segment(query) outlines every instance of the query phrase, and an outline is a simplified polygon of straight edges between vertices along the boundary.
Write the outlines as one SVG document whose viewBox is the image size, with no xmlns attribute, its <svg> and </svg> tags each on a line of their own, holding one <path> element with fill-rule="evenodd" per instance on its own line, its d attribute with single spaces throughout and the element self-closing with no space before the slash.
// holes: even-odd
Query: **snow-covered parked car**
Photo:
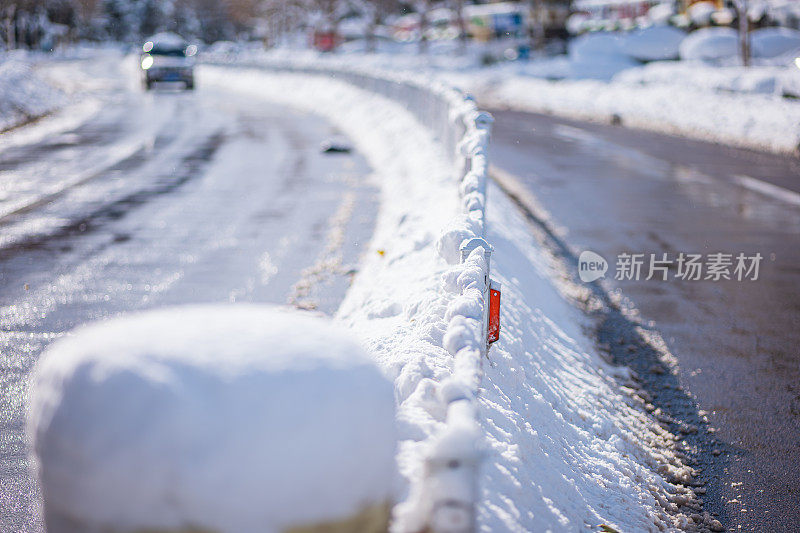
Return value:
<svg viewBox="0 0 800 533">
<path fill-rule="evenodd" d="M 726 27 L 709 27 L 699 29 L 689 34 L 680 44 L 679 50 L 681 59 L 688 60 L 708 61 L 713 62 L 736 57 L 739 53 L 739 38 L 736 30 Z"/>
<path fill-rule="evenodd" d="M 145 89 L 151 89 L 154 83 L 161 82 L 183 82 L 188 90 L 194 89 L 194 56 L 197 49 L 195 45 L 190 45 L 181 37 L 173 33 L 159 33 L 147 39 L 142 48 L 141 65 Z"/>
</svg>

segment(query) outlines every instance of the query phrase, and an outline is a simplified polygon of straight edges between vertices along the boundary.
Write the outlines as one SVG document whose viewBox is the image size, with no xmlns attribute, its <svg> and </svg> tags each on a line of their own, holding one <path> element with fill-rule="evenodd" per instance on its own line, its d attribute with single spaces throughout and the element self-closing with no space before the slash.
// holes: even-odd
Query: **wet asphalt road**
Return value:
<svg viewBox="0 0 800 533">
<path fill-rule="evenodd" d="M 0 138 L 0 532 L 41 532 L 39 488 L 28 472 L 24 426 L 25 378 L 44 347 L 77 325 L 130 311 L 187 303 L 224 302 L 268 302 L 333 313 L 344 295 L 363 248 L 371 235 L 377 208 L 377 189 L 369 182 L 366 162 L 357 154 L 322 155 L 318 146 L 337 132 L 323 120 L 231 93 L 204 90 L 201 78 L 196 93 L 168 90 L 144 94 L 120 65 L 120 56 L 70 63 L 64 67 L 101 82 L 91 97 L 99 100 L 98 113 L 76 127 L 40 135 L 11 132 Z"/>
<path fill-rule="evenodd" d="M 705 506 L 733 531 L 800 531 L 800 205 L 792 192 L 800 193 L 800 160 L 725 147 L 607 125 L 582 123 L 534 114 L 495 110 L 492 155 L 498 177 L 534 196 L 547 213 L 538 210 L 530 219 L 551 229 L 554 240 L 574 257 L 585 249 L 597 252 L 610 263 L 605 286 L 620 292 L 640 313 L 642 322 L 660 333 L 679 365 L 677 378 L 660 373 L 653 348 L 634 338 L 613 317 L 597 328 L 598 343 L 619 361 L 636 368 L 659 410 L 682 437 L 706 484 Z M 616 258 L 621 252 L 649 254 L 708 253 L 760 253 L 763 257 L 758 281 L 683 281 L 674 279 L 674 266 L 667 281 L 629 281 L 614 281 Z M 766 188 L 756 179 L 784 189 Z"/>
</svg>

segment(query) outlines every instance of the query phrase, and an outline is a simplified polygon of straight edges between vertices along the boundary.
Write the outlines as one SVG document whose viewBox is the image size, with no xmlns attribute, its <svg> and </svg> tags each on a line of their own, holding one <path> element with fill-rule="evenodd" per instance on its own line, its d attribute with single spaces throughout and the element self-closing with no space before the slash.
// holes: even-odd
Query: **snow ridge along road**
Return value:
<svg viewBox="0 0 800 533">
<path fill-rule="evenodd" d="M 488 114 L 479 112 L 472 101 L 454 89 L 417 83 L 411 80 L 392 80 L 355 73 L 339 73 L 339 79 L 344 74 L 357 84 L 370 86 L 372 91 L 389 95 L 404 102 L 430 128 L 441 133 L 451 146 L 443 155 L 458 168 L 462 214 L 450 220 L 446 230 L 436 244 L 439 254 L 452 264 L 465 263 L 448 271 L 447 288 L 459 298 L 448 307 L 446 318 L 450 321 L 442 341 L 454 359 L 454 372 L 443 384 L 439 399 L 445 412 L 444 427 L 427 439 L 419 459 L 424 461 L 424 474 L 412 484 L 409 500 L 399 507 L 396 516 L 396 528 L 415 532 L 431 526 L 435 530 L 474 531 L 477 472 L 480 457 L 476 399 L 480 382 L 482 360 L 486 353 L 486 304 L 488 293 L 488 263 L 482 256 L 491 249 L 485 242 L 468 257 L 462 258 L 461 243 L 484 234 L 485 195 L 488 167 L 487 151 L 491 118 Z M 263 89 L 265 83 L 252 79 L 258 71 L 249 71 L 251 90 Z M 347 120 L 342 126 L 344 130 L 355 125 Z M 308 101 L 301 98 L 295 105 L 308 105 Z M 420 129 L 418 124 L 412 124 L 409 131 Z M 458 141 L 458 154 L 453 148 Z M 286 91 L 296 96 L 296 91 Z"/>
<path fill-rule="evenodd" d="M 485 228 L 494 246 L 493 272 L 504 285 L 503 336 L 492 348 L 477 403 L 485 459 L 478 483 L 477 528 L 490 531 L 589 530 L 603 524 L 622 531 L 651 531 L 678 528 L 704 530 L 717 525 L 705 514 L 692 487 L 693 472 L 674 451 L 677 437 L 662 428 L 643 408 L 627 369 L 606 364 L 582 329 L 582 314 L 567 303 L 552 281 L 559 275 L 511 202 L 496 190 Z M 348 134 L 377 171 L 376 180 L 381 186 L 381 208 L 370 251 L 336 318 L 360 333 L 367 347 L 395 383 L 400 436 L 399 467 L 406 480 L 404 504 L 395 509 L 397 531 L 410 531 L 424 519 L 424 509 L 414 505 L 416 491 L 423 488 L 430 445 L 446 426 L 448 381 L 457 369 L 445 342 L 450 323 L 449 309 L 457 309 L 458 294 L 448 289 L 467 277 L 455 276 L 436 250 L 440 228 L 449 228 L 462 209 L 445 138 L 437 138 L 398 103 L 325 77 L 251 69 L 206 67 L 201 71 L 206 84 L 222 84 L 234 90 L 325 114 Z M 470 265 L 480 275 L 481 264 Z"/>
</svg>

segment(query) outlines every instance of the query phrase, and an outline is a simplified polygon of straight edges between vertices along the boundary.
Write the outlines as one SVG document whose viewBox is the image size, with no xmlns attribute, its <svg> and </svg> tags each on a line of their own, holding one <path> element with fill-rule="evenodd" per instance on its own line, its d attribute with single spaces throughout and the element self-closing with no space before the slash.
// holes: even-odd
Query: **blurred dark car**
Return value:
<svg viewBox="0 0 800 533">
<path fill-rule="evenodd" d="M 188 90 L 194 89 L 194 56 L 197 50 L 196 46 L 188 44 L 184 39 L 173 33 L 160 33 L 149 38 L 142 47 L 141 65 L 145 89 L 151 89 L 154 83 L 169 82 L 182 82 Z"/>
</svg>

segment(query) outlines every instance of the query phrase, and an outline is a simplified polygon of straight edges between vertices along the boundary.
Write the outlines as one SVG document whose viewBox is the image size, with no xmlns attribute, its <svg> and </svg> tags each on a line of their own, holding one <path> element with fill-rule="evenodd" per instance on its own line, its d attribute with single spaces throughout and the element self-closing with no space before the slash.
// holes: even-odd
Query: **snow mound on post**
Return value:
<svg viewBox="0 0 800 533">
<path fill-rule="evenodd" d="M 42 485 L 48 527 L 58 531 L 91 531 L 176 530 L 189 527 L 232 532 L 269 531 L 343 520 L 370 508 L 387 517 L 395 471 L 394 395 L 392 386 L 350 336 L 320 319 L 284 309 L 256 306 L 208 306 L 170 309 L 130 316 L 83 328 L 48 349 L 36 368 L 28 424 Z"/>
</svg>

